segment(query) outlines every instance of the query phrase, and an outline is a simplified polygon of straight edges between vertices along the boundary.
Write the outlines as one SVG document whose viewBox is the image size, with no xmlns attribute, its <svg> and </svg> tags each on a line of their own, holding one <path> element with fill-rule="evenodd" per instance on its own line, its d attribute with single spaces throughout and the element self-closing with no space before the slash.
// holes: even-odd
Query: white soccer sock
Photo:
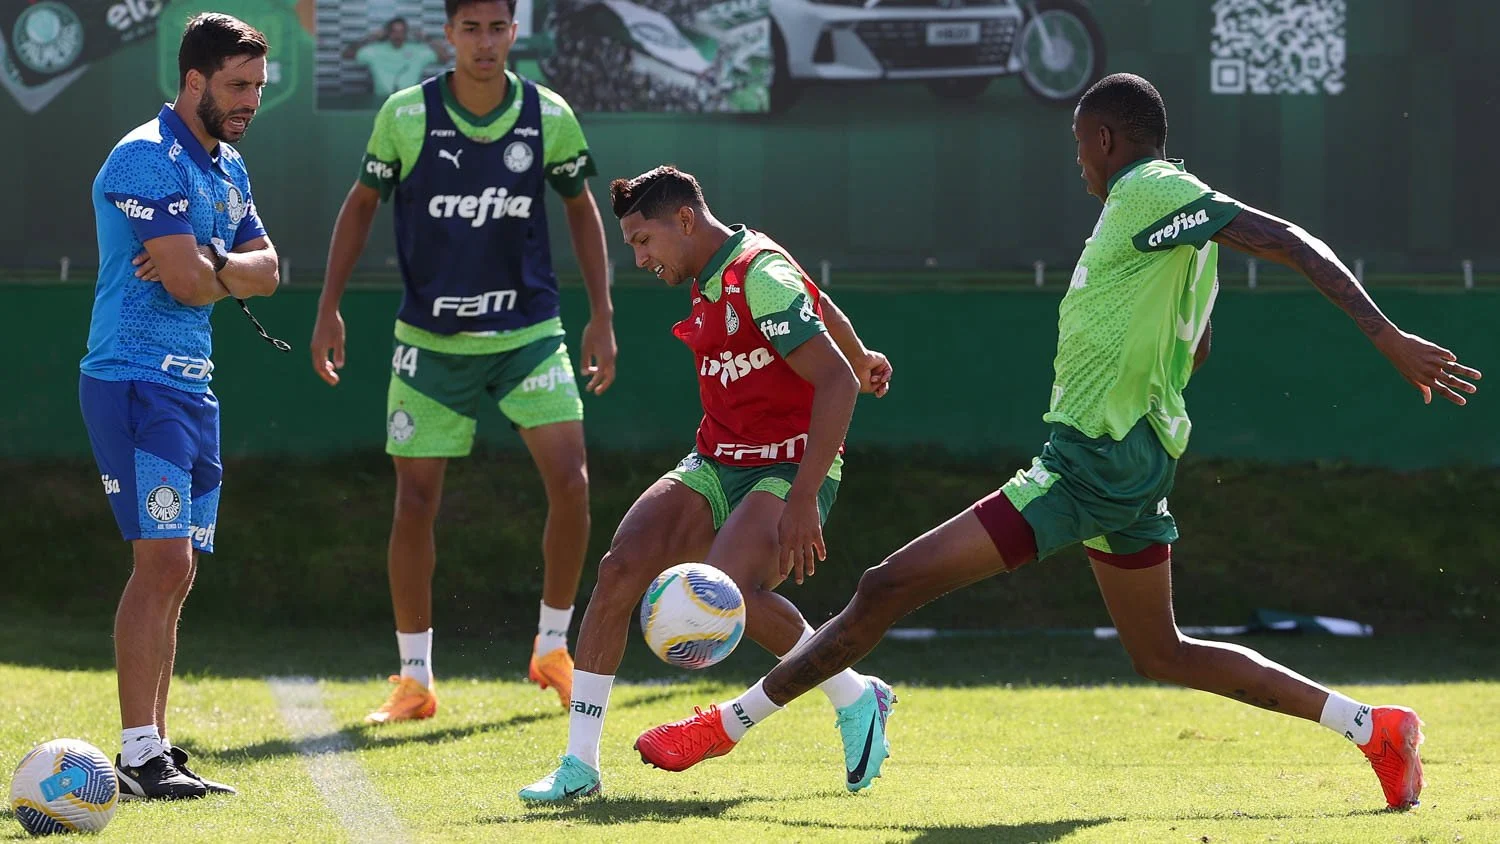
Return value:
<svg viewBox="0 0 1500 844">
<path fill-rule="evenodd" d="M 160 740 L 164 753 L 170 754 L 172 746 L 166 733 L 161 733 Z"/>
<path fill-rule="evenodd" d="M 846 669 L 825 681 L 818 687 L 825 695 L 836 709 L 842 709 L 858 701 L 868 687 L 864 677 L 851 669 Z M 813 637 L 816 631 L 810 626 L 806 626 L 794 650 Z"/>
<path fill-rule="evenodd" d="M 145 726 L 122 729 L 121 756 L 121 764 L 125 767 L 138 767 L 146 761 L 164 752 L 161 739 L 155 724 Z"/>
<path fill-rule="evenodd" d="M 567 636 L 574 608 L 558 609 L 548 606 L 544 601 L 540 606 L 540 612 L 537 637 L 535 641 L 534 652 L 535 656 L 542 656 L 554 650 L 567 647 Z"/>
<path fill-rule="evenodd" d="M 739 742 L 750 728 L 760 723 L 783 708 L 771 701 L 764 691 L 762 679 L 739 697 L 720 706 L 722 722 L 725 732 L 732 741 Z"/>
<path fill-rule="evenodd" d="M 603 726 L 614 676 L 595 674 L 575 669 L 573 673 L 573 683 L 567 754 L 577 757 L 596 771 L 600 770 L 600 746 Z"/>
<path fill-rule="evenodd" d="M 1373 723 L 1371 708 L 1336 692 L 1330 692 L 1319 719 L 1320 724 L 1350 739 L 1358 746 L 1369 742 L 1373 734 Z"/>
<path fill-rule="evenodd" d="M 432 628 L 420 633 L 407 633 L 397 632 L 398 646 L 401 662 L 401 677 L 410 677 L 429 689 L 432 685 L 431 659 L 432 647 Z"/>
</svg>

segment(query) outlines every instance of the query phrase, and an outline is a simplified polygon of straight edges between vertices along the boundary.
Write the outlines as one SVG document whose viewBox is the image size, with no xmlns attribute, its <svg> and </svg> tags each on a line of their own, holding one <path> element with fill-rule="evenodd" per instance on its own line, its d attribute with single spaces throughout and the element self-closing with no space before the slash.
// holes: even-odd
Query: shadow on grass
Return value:
<svg viewBox="0 0 1500 844">
<path fill-rule="evenodd" d="M 294 756 L 313 749 L 332 747 L 346 748 L 356 751 L 411 745 L 434 745 L 461 740 L 472 736 L 499 731 L 553 718 L 555 714 L 550 713 L 523 713 L 495 721 L 458 725 L 413 732 L 389 732 L 387 728 L 362 724 L 353 724 L 331 733 L 300 739 L 276 739 L 228 748 L 212 748 L 200 746 L 189 738 L 174 741 L 196 757 L 219 762 L 232 762 Z"/>
<path fill-rule="evenodd" d="M 482 817 L 478 821 L 485 824 L 512 824 L 530 821 L 579 821 L 601 826 L 645 821 L 670 822 L 697 819 L 715 819 L 742 805 L 780 805 L 792 800 L 823 799 L 830 794 L 812 794 L 794 798 L 745 797 L 712 799 L 650 799 L 608 796 L 556 807 L 529 807 L 519 814 Z M 1061 840 L 1079 830 L 1113 822 L 1116 818 L 1075 819 L 1052 822 L 966 826 L 920 825 L 863 821 L 801 820 L 746 814 L 733 818 L 748 823 L 763 823 L 785 827 L 788 831 L 817 829 L 850 832 L 896 832 L 915 834 L 914 841 L 935 844 L 942 842 L 1048 842 Z"/>
<path fill-rule="evenodd" d="M 1106 816 L 1052 821 L 971 825 L 928 825 L 855 819 L 847 821 L 789 819 L 772 814 L 762 815 L 753 811 L 737 814 L 730 820 L 784 826 L 791 835 L 796 830 L 824 830 L 857 833 L 902 833 L 914 836 L 911 841 L 927 844 L 983 841 L 1001 844 L 1062 841 L 1078 831 L 1117 822 L 1156 820 L 1184 822 L 1207 820 L 1289 820 L 1371 816 L 1391 813 L 1384 809 L 1361 809 L 1338 814 L 1279 812 L 1194 813 L 1153 819 L 1122 816 Z M 516 824 L 562 820 L 584 822 L 600 826 L 645 821 L 665 822 L 722 817 L 735 807 L 772 807 L 793 801 L 829 798 L 835 791 L 788 798 L 748 795 L 740 797 L 709 799 L 696 798 L 668 799 L 607 796 L 559 806 L 528 806 L 516 814 L 479 817 L 480 824 Z"/>
<path fill-rule="evenodd" d="M 602 825 L 648 820 L 671 821 L 700 818 L 718 818 L 731 809 L 746 803 L 760 802 L 760 798 L 749 796 L 715 799 L 698 798 L 669 800 L 606 795 L 601 797 L 556 806 L 528 805 L 518 814 L 481 817 L 479 822 L 489 824 L 568 819 Z"/>
</svg>

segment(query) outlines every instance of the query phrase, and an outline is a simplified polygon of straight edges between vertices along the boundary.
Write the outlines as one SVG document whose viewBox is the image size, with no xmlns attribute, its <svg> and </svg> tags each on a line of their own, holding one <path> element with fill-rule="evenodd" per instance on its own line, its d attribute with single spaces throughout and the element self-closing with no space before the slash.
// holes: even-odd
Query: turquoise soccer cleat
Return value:
<svg viewBox="0 0 1500 844">
<path fill-rule="evenodd" d="M 572 754 L 561 757 L 558 769 L 542 779 L 522 789 L 518 795 L 521 800 L 532 803 L 561 803 L 602 793 L 602 784 L 600 774 Z"/>
<path fill-rule="evenodd" d="M 847 779 L 846 786 L 852 793 L 870 786 L 875 778 L 880 776 L 883 763 L 890 755 L 890 747 L 886 732 L 886 724 L 897 700 L 891 688 L 879 678 L 866 677 L 868 687 L 859 700 L 849 706 L 836 710 L 837 718 L 836 724 L 840 732 L 845 754 Z"/>
</svg>

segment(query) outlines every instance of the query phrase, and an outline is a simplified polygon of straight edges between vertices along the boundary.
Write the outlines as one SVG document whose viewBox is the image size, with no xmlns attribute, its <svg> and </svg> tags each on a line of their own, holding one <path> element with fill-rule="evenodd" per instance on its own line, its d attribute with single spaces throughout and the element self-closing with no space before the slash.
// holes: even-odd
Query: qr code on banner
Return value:
<svg viewBox="0 0 1500 844">
<path fill-rule="evenodd" d="M 1346 0 L 1216 0 L 1213 7 L 1215 22 L 1212 34 L 1211 91 L 1216 94 L 1339 94 L 1344 88 Z"/>
</svg>

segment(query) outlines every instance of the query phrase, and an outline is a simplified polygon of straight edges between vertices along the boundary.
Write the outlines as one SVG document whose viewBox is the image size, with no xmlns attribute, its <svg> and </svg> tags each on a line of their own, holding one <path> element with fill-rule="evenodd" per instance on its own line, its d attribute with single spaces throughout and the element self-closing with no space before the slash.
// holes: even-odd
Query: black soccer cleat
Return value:
<svg viewBox="0 0 1500 844">
<path fill-rule="evenodd" d="M 163 753 L 150 758 L 138 766 L 123 766 L 120 756 L 116 757 L 115 766 L 120 788 L 120 794 L 123 799 L 166 800 L 201 798 L 209 792 L 202 781 L 187 776 Z"/>
<path fill-rule="evenodd" d="M 171 759 L 177 770 L 190 779 L 195 780 L 203 785 L 209 794 L 228 794 L 233 795 L 238 793 L 237 789 L 229 785 L 206 779 L 190 769 L 187 764 L 190 755 L 182 748 L 177 746 L 171 746 L 170 751 Z"/>
</svg>

